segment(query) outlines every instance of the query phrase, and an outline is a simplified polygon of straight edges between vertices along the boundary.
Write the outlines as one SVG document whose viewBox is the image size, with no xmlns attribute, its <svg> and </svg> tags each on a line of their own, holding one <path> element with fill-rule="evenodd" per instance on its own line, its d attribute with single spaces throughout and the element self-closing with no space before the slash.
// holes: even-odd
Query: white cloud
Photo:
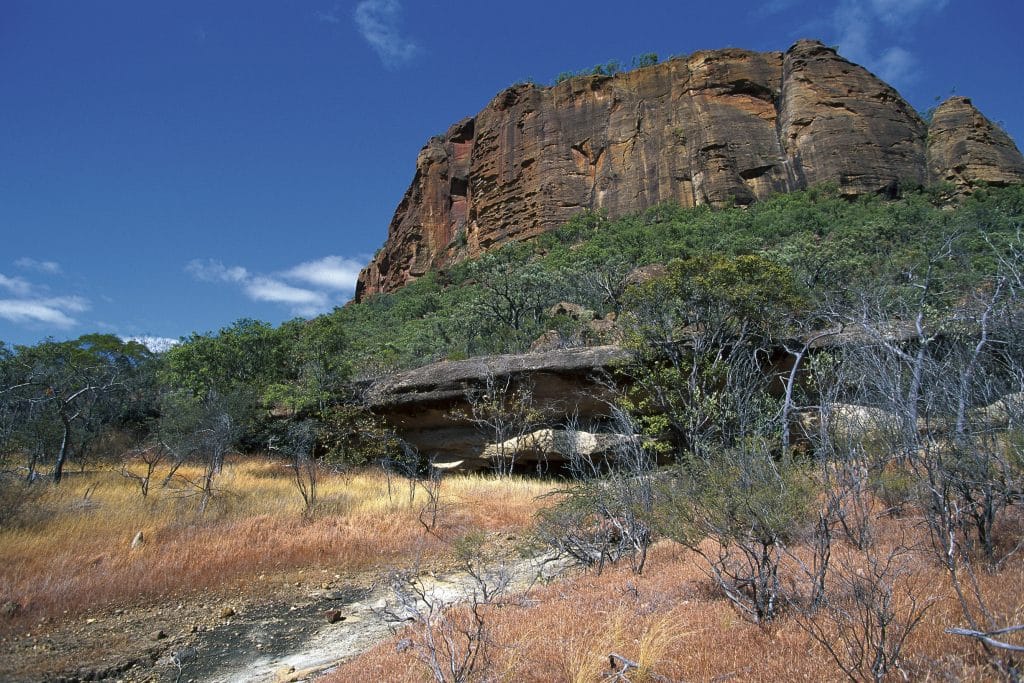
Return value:
<svg viewBox="0 0 1024 683">
<path fill-rule="evenodd" d="M 248 271 L 242 267 L 226 267 L 222 262 L 212 259 L 203 260 L 199 259 L 194 259 L 187 264 L 185 270 L 201 281 L 216 282 L 220 281 L 240 283 L 246 281 L 249 277 Z"/>
<path fill-rule="evenodd" d="M 162 353 L 179 344 L 181 340 L 173 338 L 145 335 L 137 335 L 135 336 L 121 336 L 122 341 L 127 342 L 137 342 L 147 347 L 151 352 L 158 353 Z"/>
<path fill-rule="evenodd" d="M 38 286 L 21 277 L 10 277 L 0 273 L 0 291 L 6 290 L 8 298 L 0 299 L 0 317 L 16 324 L 48 325 L 60 328 L 70 328 L 78 323 L 73 314 L 84 312 L 90 308 L 88 300 L 79 296 L 52 296 L 46 286 Z M 25 257 L 14 262 L 17 267 L 37 271 L 48 274 L 60 273 L 60 265 L 51 261 L 40 261 Z"/>
<path fill-rule="evenodd" d="M 28 257 L 22 257 L 15 261 L 14 265 L 21 269 L 37 271 L 48 274 L 60 274 L 62 269 L 58 262 L 52 261 L 41 261 Z"/>
<path fill-rule="evenodd" d="M 246 283 L 245 288 L 248 295 L 255 300 L 276 303 L 282 303 L 305 307 L 314 306 L 318 307 L 326 305 L 326 298 L 323 293 L 304 288 L 296 287 L 269 277 L 257 277 Z"/>
<path fill-rule="evenodd" d="M 418 46 L 408 38 L 400 34 L 397 26 L 402 6 L 398 0 L 361 0 L 355 10 L 354 17 L 357 28 L 363 37 L 376 52 L 386 66 L 393 68 L 409 62 L 418 51 Z"/>
<path fill-rule="evenodd" d="M 318 259 L 304 262 L 285 270 L 276 273 L 262 274 L 253 273 L 241 266 L 225 266 L 222 262 L 212 259 L 196 259 L 186 264 L 186 271 L 199 280 L 209 282 L 222 282 L 237 286 L 250 300 L 287 306 L 293 314 L 305 317 L 311 317 L 328 311 L 335 305 L 342 303 L 350 297 L 355 288 L 355 282 L 364 263 L 354 259 L 331 255 Z"/>
<path fill-rule="evenodd" d="M 358 275 L 364 264 L 357 260 L 333 256 L 328 256 L 321 259 L 300 264 L 284 273 L 286 277 L 316 286 L 343 291 L 354 291 Z"/>
<path fill-rule="evenodd" d="M 904 83 L 912 79 L 917 62 L 916 58 L 907 50 L 898 46 L 889 48 L 875 60 L 875 67 L 878 74 L 884 81 L 895 83 Z"/>
<path fill-rule="evenodd" d="M 73 327 L 78 321 L 69 314 L 83 312 L 89 308 L 88 302 L 84 298 L 72 296 L 34 299 L 8 299 L 0 300 L 0 317 L 15 323 L 43 323 L 62 328 Z"/>
<path fill-rule="evenodd" d="M 914 20 L 918 14 L 928 11 L 939 11 L 946 6 L 948 0 L 870 0 L 870 6 L 876 16 L 889 26 L 898 27 L 908 20 Z"/>
<path fill-rule="evenodd" d="M 28 295 L 31 290 L 31 284 L 21 278 L 15 277 L 8 277 L 0 273 L 0 287 L 7 290 L 12 294 L 19 297 Z"/>
<path fill-rule="evenodd" d="M 842 0 L 832 14 L 833 27 L 837 33 L 840 51 L 846 58 L 863 65 L 878 74 L 882 79 L 895 85 L 904 85 L 913 79 L 918 62 L 915 56 L 905 47 L 898 44 L 926 14 L 941 11 L 947 4 L 949 0 Z"/>
</svg>

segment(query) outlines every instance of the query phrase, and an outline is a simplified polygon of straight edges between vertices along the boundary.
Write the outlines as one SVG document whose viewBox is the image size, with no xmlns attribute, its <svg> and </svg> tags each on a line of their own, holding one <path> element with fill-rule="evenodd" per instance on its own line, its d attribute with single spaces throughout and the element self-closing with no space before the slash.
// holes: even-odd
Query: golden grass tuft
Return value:
<svg viewBox="0 0 1024 683">
<path fill-rule="evenodd" d="M 72 475 L 59 487 L 47 486 L 37 514 L 22 528 L 0 531 L 0 602 L 15 601 L 23 608 L 20 617 L 2 622 L 4 631 L 46 616 L 174 600 L 196 591 L 247 590 L 299 570 L 326 569 L 344 573 L 373 572 L 418 561 L 448 562 L 454 541 L 475 529 L 517 535 L 528 527 L 552 484 L 525 479 L 498 479 L 477 475 L 447 477 L 442 484 L 439 526 L 427 532 L 418 518 L 426 492 L 375 470 L 322 477 L 318 513 L 307 518 L 287 467 L 269 458 L 232 461 L 217 480 L 218 496 L 205 515 L 198 514 L 196 495 L 157 488 L 144 501 L 132 483 L 112 471 Z M 633 576 L 623 562 L 602 574 L 582 573 L 534 590 L 523 604 L 487 608 L 490 642 L 486 679 L 510 681 L 594 681 L 609 676 L 609 655 L 614 653 L 639 664 L 628 680 L 834 681 L 844 678 L 824 651 L 788 612 L 764 629 L 742 619 L 702 573 L 699 557 L 665 540 L 653 547 L 644 576 Z M 907 587 L 932 606 L 904 649 L 902 670 L 910 680 L 994 680 L 975 642 L 944 633 L 947 627 L 965 625 L 945 572 L 928 549 L 926 532 L 919 519 L 883 517 L 874 521 L 879 553 L 895 542 L 910 547 Z M 409 651 L 396 651 L 401 634 L 333 671 L 327 681 L 424 681 L 430 677 Z M 1024 623 L 1024 553 L 1017 553 L 997 572 L 978 571 L 980 590 L 1002 624 Z M 856 572 L 858 554 L 852 547 L 837 541 L 833 560 Z M 1017 513 L 1008 516 L 1000 535 L 1019 540 L 1024 521 Z M 141 529 L 147 541 L 140 549 L 130 549 L 131 538 Z M 182 475 L 197 479 L 200 472 L 193 468 Z"/>
<path fill-rule="evenodd" d="M 724 680 L 761 681 L 845 681 L 826 652 L 800 626 L 788 612 L 764 629 L 741 618 L 730 604 L 715 592 L 693 554 L 668 541 L 654 546 L 644 576 L 633 576 L 623 562 L 598 576 L 586 572 L 534 591 L 528 607 L 507 607 L 488 613 L 492 643 L 487 680 L 524 681 L 605 681 L 610 674 L 608 656 L 614 652 L 641 665 L 627 675 L 630 681 L 672 680 L 701 681 Z M 899 534 L 916 533 L 917 550 L 911 556 L 911 585 L 917 597 L 934 603 L 904 649 L 902 665 L 909 680 L 995 680 L 974 643 L 945 633 L 945 629 L 963 622 L 947 576 L 924 545 L 924 531 L 911 519 L 882 519 L 877 527 L 879 538 L 894 538 Z M 393 640 L 345 664 L 326 679 L 330 682 L 391 681 L 412 682 L 429 680 L 426 669 L 413 660 L 410 652 L 397 652 Z M 1006 623 L 1024 622 L 1024 560 L 1019 558 L 999 572 L 981 575 L 981 589 Z"/>
<path fill-rule="evenodd" d="M 141 498 L 137 486 L 112 470 L 71 475 L 59 486 L 48 485 L 34 518 L 23 527 L 0 531 L 0 604 L 11 600 L 20 606 L 23 619 L 81 612 L 114 603 L 122 605 L 142 604 L 198 590 L 224 590 L 243 587 L 261 575 L 306 568 L 324 568 L 351 573 L 408 563 L 413 557 L 436 558 L 447 549 L 439 538 L 470 526 L 491 530 L 517 530 L 530 522 L 537 495 L 549 490 L 548 484 L 526 480 L 501 481 L 481 476 L 453 476 L 445 480 L 440 493 L 447 513 L 435 533 L 426 533 L 417 516 L 426 498 L 419 488 L 410 501 L 408 484 L 378 471 L 322 475 L 319 488 L 320 504 L 311 519 L 303 515 L 303 503 L 291 480 L 291 471 L 279 462 L 259 457 L 230 461 L 216 481 L 217 495 L 205 514 L 198 514 L 198 495 L 179 483 L 161 490 L 157 473 L 148 499 Z M 181 468 L 182 477 L 196 481 L 202 473 L 198 468 Z M 133 537 L 142 530 L 146 543 L 138 549 L 130 548 Z M 13 628 L 18 620 L 8 620 L 1 628 Z"/>
</svg>

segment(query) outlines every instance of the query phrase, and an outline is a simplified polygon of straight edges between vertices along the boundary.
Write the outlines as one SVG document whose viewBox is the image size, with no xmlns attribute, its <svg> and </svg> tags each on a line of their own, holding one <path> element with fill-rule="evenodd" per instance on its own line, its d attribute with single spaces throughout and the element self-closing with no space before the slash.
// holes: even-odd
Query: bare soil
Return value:
<svg viewBox="0 0 1024 683">
<path fill-rule="evenodd" d="M 123 608 L 115 606 L 71 617 L 22 625 L 19 631 L 0 638 L 0 679 L 14 681 L 126 681 L 213 681 L 217 671 L 249 659 L 282 657 L 305 642 L 327 624 L 327 612 L 341 610 L 373 590 L 374 576 L 344 577 L 319 571 L 260 578 L 257 585 L 233 592 L 197 594 L 164 603 Z"/>
<path fill-rule="evenodd" d="M 122 681 L 126 683 L 184 681 L 227 683 L 262 681 L 281 683 L 313 679 L 389 637 L 392 625 L 382 612 L 393 592 L 384 574 L 345 577 L 322 570 L 269 577 L 261 575 L 257 586 L 219 594 L 205 593 L 166 603 L 126 608 L 115 607 L 72 617 L 23 625 L 21 630 L 0 638 L 0 679 L 16 682 Z M 424 573 L 422 580 L 434 594 L 456 603 L 472 593 L 472 580 L 463 572 L 450 570 Z M 542 575 L 548 579 L 564 570 L 565 565 L 540 565 L 534 560 L 519 560 L 509 562 L 514 587 L 521 591 Z"/>
</svg>

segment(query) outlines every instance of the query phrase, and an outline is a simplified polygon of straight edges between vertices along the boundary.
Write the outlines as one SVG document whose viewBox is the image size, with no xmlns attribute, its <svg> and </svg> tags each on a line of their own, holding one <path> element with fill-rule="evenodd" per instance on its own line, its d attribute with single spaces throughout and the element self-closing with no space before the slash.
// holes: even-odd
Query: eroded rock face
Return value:
<svg viewBox="0 0 1024 683">
<path fill-rule="evenodd" d="M 560 226 L 581 209 L 605 209 L 613 218 L 671 200 L 686 206 L 747 204 L 773 193 L 801 189 L 819 182 L 835 182 L 845 194 L 888 193 L 935 179 L 1003 183 L 1024 181 L 1024 161 L 1011 141 L 959 97 L 937 110 L 931 131 L 913 109 L 887 84 L 817 41 L 799 41 L 786 52 L 759 53 L 735 49 L 707 51 L 615 76 L 576 77 L 551 87 L 516 85 L 502 92 L 478 115 L 455 124 L 445 135 L 431 139 L 418 156 L 415 177 L 392 219 L 386 244 L 360 276 L 355 297 L 391 291 L 429 271 L 480 254 L 511 240 L 524 240 Z"/>
<path fill-rule="evenodd" d="M 925 179 L 925 149 L 926 125 L 911 106 L 892 88 L 864 69 L 839 57 L 834 50 L 819 43 L 804 41 L 793 46 L 785 55 L 779 113 L 780 140 L 792 170 L 790 188 L 800 188 L 824 182 L 837 182 L 842 192 L 854 195 L 881 192 L 895 192 L 901 187 L 921 185 Z"/>
<path fill-rule="evenodd" d="M 489 462 L 513 460 L 518 463 L 555 463 L 559 464 L 568 462 L 575 456 L 589 458 L 614 457 L 616 453 L 620 453 L 641 447 L 641 439 L 636 435 L 629 435 L 605 432 L 597 433 L 579 430 L 542 428 L 521 436 L 514 437 L 503 442 L 489 444 L 483 449 L 482 457 Z"/>
<path fill-rule="evenodd" d="M 943 182 L 951 183 L 959 190 L 979 182 L 994 185 L 1004 185 L 1021 182 L 1024 177 L 1024 159 L 1008 135 L 978 111 L 969 98 L 953 96 L 935 109 L 928 132 L 928 164 L 929 180 L 934 183 Z"/>
<path fill-rule="evenodd" d="M 596 431 L 607 418 L 609 400 L 613 397 L 601 380 L 615 373 L 616 366 L 630 357 L 628 352 L 616 346 L 600 346 L 524 354 L 489 356 L 460 361 L 444 361 L 390 376 L 375 383 L 368 392 L 368 405 L 424 457 L 438 463 L 459 462 L 462 469 L 477 469 L 489 466 L 484 450 L 494 437 L 471 420 L 470 397 L 496 384 L 507 393 L 527 388 L 538 417 L 553 424 L 564 424 L 570 415 L 582 429 Z"/>
</svg>

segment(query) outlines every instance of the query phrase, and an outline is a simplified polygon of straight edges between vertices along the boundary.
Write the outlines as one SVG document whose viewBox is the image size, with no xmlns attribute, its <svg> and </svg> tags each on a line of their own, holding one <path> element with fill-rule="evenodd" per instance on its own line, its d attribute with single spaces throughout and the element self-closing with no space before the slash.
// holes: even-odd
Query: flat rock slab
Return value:
<svg viewBox="0 0 1024 683">
<path fill-rule="evenodd" d="M 338 599 L 337 592 L 326 592 L 302 605 L 271 605 L 238 615 L 237 619 L 202 635 L 196 645 L 196 658 L 181 667 L 181 678 L 216 683 L 278 683 L 308 679 L 380 643 L 392 634 L 393 618 L 385 614 L 389 610 L 396 611 L 394 593 L 390 585 L 370 590 L 352 591 L 349 600 Z M 522 592 L 538 581 L 553 578 L 570 566 L 567 561 L 543 557 L 522 560 L 505 566 L 511 578 L 510 591 Z M 476 585 L 468 574 L 457 572 L 437 577 L 427 575 L 417 578 L 425 591 L 435 599 L 454 604 L 465 600 L 471 596 Z M 328 608 L 342 613 L 346 617 L 331 625 L 323 615 Z M 179 673 L 177 666 L 164 664 L 164 680 L 175 680 Z"/>
</svg>

